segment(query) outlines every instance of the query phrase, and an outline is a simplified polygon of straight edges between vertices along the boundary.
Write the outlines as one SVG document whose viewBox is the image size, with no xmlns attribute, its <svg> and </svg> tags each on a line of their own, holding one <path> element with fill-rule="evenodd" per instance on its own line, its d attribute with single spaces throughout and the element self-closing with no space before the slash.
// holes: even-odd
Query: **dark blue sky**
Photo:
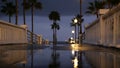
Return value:
<svg viewBox="0 0 120 68">
<path fill-rule="evenodd" d="M 46 39 L 52 40 L 52 31 L 50 26 L 52 22 L 52 20 L 51 22 L 48 18 L 48 14 L 52 11 L 55 10 L 59 12 L 61 17 L 61 21 L 57 22 L 59 23 L 61 28 L 60 29 L 57 34 L 58 34 L 58 40 L 63 41 L 61 40 L 66 40 L 73 35 L 71 35 L 71 30 L 74 28 L 70 27 L 71 20 L 74 16 L 78 14 L 80 9 L 79 8 L 79 0 L 37 0 L 40 1 L 43 5 L 43 9 L 41 10 L 37 10 L 35 11 L 34 20 L 34 32 L 38 34 L 42 34 L 42 36 Z M 94 1 L 92 0 L 83 0 L 82 3 L 83 3 L 82 6 L 82 10 L 84 17 L 85 21 L 84 19 L 83 25 L 84 27 L 84 24 L 91 22 L 96 18 L 93 16 L 89 16 L 84 13 L 85 12 L 88 5 L 88 1 Z M 22 7 L 20 7 L 20 2 L 21 4 L 22 0 L 18 0 L 20 1 L 19 4 L 19 17 L 18 21 L 19 25 L 23 24 L 22 11 Z M 31 14 L 29 13 L 31 13 L 28 9 L 27 13 L 26 20 L 28 27 L 29 30 L 31 30 Z M 3 20 L 8 21 L 8 16 L 3 15 L 5 14 L 0 14 L 0 20 Z M 14 15 L 12 18 L 12 21 L 14 24 L 15 20 Z M 12 1 L 14 0 L 10 0 L 8 1 Z"/>
</svg>

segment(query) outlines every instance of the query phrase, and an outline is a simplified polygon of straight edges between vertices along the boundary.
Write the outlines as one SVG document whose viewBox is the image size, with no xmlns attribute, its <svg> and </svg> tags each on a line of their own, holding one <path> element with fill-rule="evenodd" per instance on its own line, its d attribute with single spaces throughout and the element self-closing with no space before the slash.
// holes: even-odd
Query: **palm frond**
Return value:
<svg viewBox="0 0 120 68">
<path fill-rule="evenodd" d="M 51 11 L 51 13 L 49 15 L 49 19 L 52 20 L 57 21 L 58 20 L 59 21 L 60 20 L 60 16 L 58 12 L 56 11 Z"/>
</svg>

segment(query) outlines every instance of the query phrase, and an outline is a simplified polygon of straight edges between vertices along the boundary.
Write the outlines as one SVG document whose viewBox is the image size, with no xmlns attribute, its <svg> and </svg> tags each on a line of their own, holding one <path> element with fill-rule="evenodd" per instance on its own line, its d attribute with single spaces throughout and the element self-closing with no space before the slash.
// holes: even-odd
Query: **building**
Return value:
<svg viewBox="0 0 120 68">
<path fill-rule="evenodd" d="M 43 41 L 42 38 L 43 40 L 42 36 L 43 35 L 38 35 L 37 42 L 38 44 L 42 44 Z"/>
<path fill-rule="evenodd" d="M 100 9 L 99 13 L 100 15 L 100 17 L 96 20 L 90 24 L 86 26 L 85 27 L 85 38 L 84 42 L 94 44 L 99 44 L 104 46 L 115 47 L 120 47 L 120 29 L 119 31 L 120 27 L 120 4 L 118 5 L 117 6 L 112 8 L 113 9 L 107 10 L 109 9 Z"/>
</svg>

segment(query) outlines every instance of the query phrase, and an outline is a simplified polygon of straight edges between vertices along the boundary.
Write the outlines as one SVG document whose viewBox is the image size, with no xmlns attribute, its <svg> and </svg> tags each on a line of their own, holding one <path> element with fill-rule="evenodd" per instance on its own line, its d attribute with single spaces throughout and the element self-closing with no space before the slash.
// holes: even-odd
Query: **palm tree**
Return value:
<svg viewBox="0 0 120 68">
<path fill-rule="evenodd" d="M 75 31 L 75 44 L 76 42 L 76 36 L 77 32 L 76 34 L 77 29 L 76 31 L 77 23 L 74 23 L 74 20 L 72 18 L 72 23 L 69 24 L 71 25 L 69 26 L 74 27 Z"/>
<path fill-rule="evenodd" d="M 51 25 L 51 29 L 53 29 L 53 44 L 56 45 L 57 41 L 57 35 L 56 37 L 57 33 L 57 30 L 61 29 L 60 28 L 59 24 L 55 22 L 60 21 L 60 16 L 58 12 L 56 11 L 51 11 L 51 13 L 49 15 L 49 19 L 52 20 L 53 20 L 53 24 Z"/>
<path fill-rule="evenodd" d="M 15 2 L 16 8 L 15 6 L 16 12 L 15 11 L 16 15 L 15 13 L 16 16 L 16 22 L 15 23 L 17 26 L 18 22 L 18 0 L 15 0 Z"/>
<path fill-rule="evenodd" d="M 25 13 L 26 11 L 25 12 L 26 8 L 26 0 L 23 0 L 23 4 L 22 2 L 23 8 L 23 15 L 24 25 L 26 25 Z"/>
<path fill-rule="evenodd" d="M 61 29 L 60 28 L 59 24 L 54 22 L 51 26 L 51 29 L 53 29 L 53 35 L 55 45 L 57 41 L 57 35 L 56 37 L 57 33 L 57 30 Z"/>
<path fill-rule="evenodd" d="M 84 20 L 82 17 L 82 15 L 77 14 L 76 18 L 78 21 L 77 26 L 78 24 L 78 43 L 82 44 L 82 36 L 79 34 L 82 34 L 82 24 Z M 81 36 L 81 37 L 80 38 L 80 36 Z"/>
<path fill-rule="evenodd" d="M 15 4 L 14 6 L 12 2 L 4 2 L 4 5 L 1 6 L 1 12 L 9 16 L 9 22 L 11 22 L 11 18 L 15 13 L 16 12 L 15 9 Z"/>
<path fill-rule="evenodd" d="M 42 8 L 42 3 L 41 2 L 37 2 L 37 0 L 28 0 L 28 2 L 26 4 L 26 9 L 32 8 L 31 9 L 31 16 L 32 14 L 31 18 L 32 22 L 31 23 L 31 29 L 32 33 L 31 37 L 31 41 L 33 44 L 33 38 L 34 28 L 33 30 L 34 24 L 33 25 L 34 20 L 33 22 L 34 9 L 38 9 L 41 10 Z"/>
<path fill-rule="evenodd" d="M 86 13 L 91 14 L 95 14 L 97 17 L 98 19 L 99 14 L 98 13 L 99 9 L 103 9 L 105 5 L 104 2 L 100 1 L 96 1 L 96 0 L 94 2 L 90 2 L 88 8 L 87 7 L 88 11 L 87 9 Z"/>
<path fill-rule="evenodd" d="M 25 14 L 26 16 L 26 10 L 29 10 L 31 7 L 29 3 L 28 4 L 27 0 L 23 0 L 22 4 L 23 8 L 23 21 L 24 23 L 22 24 L 26 25 L 26 19 Z"/>
<path fill-rule="evenodd" d="M 114 6 L 120 3 L 120 0 L 105 0 L 107 5 L 108 5 L 108 9 L 109 7 L 110 9 Z"/>
</svg>

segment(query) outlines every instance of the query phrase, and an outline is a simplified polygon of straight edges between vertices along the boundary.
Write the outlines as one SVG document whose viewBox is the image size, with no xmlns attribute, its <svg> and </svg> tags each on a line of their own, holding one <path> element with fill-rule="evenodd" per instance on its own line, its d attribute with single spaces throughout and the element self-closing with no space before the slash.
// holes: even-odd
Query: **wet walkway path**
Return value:
<svg viewBox="0 0 120 68">
<path fill-rule="evenodd" d="M 85 44 L 81 46 L 80 46 L 77 44 L 62 44 L 58 45 L 53 49 L 52 45 L 44 46 L 39 46 L 37 45 L 33 47 L 33 50 L 31 50 L 32 48 L 29 44 L 29 48 L 27 45 L 8 45 L 0 46 L 0 68 L 7 68 L 5 67 L 14 68 L 120 68 L 120 65 L 118 64 L 120 60 L 119 55 L 120 57 L 120 51 L 119 49 L 109 48 L 101 47 Z"/>
</svg>

